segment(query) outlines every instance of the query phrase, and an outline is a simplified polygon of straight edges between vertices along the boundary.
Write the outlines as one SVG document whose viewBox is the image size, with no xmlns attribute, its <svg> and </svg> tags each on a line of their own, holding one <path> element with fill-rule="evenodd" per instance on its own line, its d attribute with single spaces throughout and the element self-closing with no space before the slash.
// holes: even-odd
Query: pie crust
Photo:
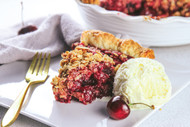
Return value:
<svg viewBox="0 0 190 127">
<path fill-rule="evenodd" d="M 105 49 L 109 50 L 118 51 L 136 58 L 139 57 L 145 57 L 153 59 L 155 58 L 154 51 L 152 49 L 141 47 L 138 43 L 133 41 L 134 40 L 128 39 L 121 39 L 117 38 L 112 34 L 105 32 L 97 30 L 92 30 L 88 31 L 84 31 L 82 34 L 81 39 L 81 44 L 82 42 L 85 46 L 90 45 L 97 47 L 101 49 Z"/>
</svg>

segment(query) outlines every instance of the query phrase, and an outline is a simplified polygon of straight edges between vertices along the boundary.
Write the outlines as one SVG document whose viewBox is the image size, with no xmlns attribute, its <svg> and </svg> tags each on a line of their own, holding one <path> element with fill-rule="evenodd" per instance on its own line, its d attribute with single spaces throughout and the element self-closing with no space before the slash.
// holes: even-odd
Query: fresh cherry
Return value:
<svg viewBox="0 0 190 127">
<path fill-rule="evenodd" d="M 18 35 L 19 35 L 31 32 L 37 30 L 37 27 L 32 25 L 30 25 L 25 27 L 24 27 L 19 30 Z"/>
<path fill-rule="evenodd" d="M 129 101 L 126 97 L 122 96 L 115 96 L 111 98 L 107 105 L 107 111 L 110 117 L 116 120 L 120 120 L 125 118 L 129 116 L 130 112 L 130 107 L 128 106 L 139 104 L 147 106 L 151 108 L 151 109 L 155 109 L 154 105 L 150 105 L 152 106 L 142 103 L 129 103 Z"/>
<path fill-rule="evenodd" d="M 18 35 L 19 35 L 31 32 L 37 30 L 37 27 L 33 25 L 29 25 L 24 27 L 23 27 L 18 31 Z M 24 26 L 23 13 L 23 2 L 21 2 L 21 14 L 22 22 L 22 26 Z"/>
<path fill-rule="evenodd" d="M 130 115 L 130 109 L 128 105 L 122 98 L 122 96 L 116 96 L 112 98 L 111 99 L 108 103 L 107 106 L 107 110 L 110 117 L 117 120 L 120 120 L 125 118 L 128 117 L 129 113 Z"/>
</svg>

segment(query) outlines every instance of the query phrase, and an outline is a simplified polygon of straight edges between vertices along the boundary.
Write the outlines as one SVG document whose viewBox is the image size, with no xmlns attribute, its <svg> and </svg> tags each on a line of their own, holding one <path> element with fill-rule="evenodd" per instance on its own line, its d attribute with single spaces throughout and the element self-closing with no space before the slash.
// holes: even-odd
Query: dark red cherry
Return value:
<svg viewBox="0 0 190 127">
<path fill-rule="evenodd" d="M 23 27 L 18 31 L 18 35 L 24 34 L 37 30 L 37 27 L 33 25 L 29 25 L 25 27 Z M 23 13 L 23 3 L 21 0 L 21 14 L 22 26 L 24 26 Z"/>
<path fill-rule="evenodd" d="M 32 25 L 31 25 L 24 27 L 19 30 L 18 35 L 24 34 L 37 30 L 37 27 Z"/>
<path fill-rule="evenodd" d="M 112 98 L 111 99 L 108 103 L 107 106 L 107 111 L 110 117 L 117 120 L 120 120 L 125 118 L 128 117 L 129 113 L 130 115 L 130 109 L 127 103 L 124 101 L 122 96 L 116 96 Z"/>
</svg>

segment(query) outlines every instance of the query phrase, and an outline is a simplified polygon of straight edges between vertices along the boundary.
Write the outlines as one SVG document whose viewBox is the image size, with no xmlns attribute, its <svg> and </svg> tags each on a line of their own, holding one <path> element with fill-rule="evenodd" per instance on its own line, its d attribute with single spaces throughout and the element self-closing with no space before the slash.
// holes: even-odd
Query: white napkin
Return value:
<svg viewBox="0 0 190 127">
<path fill-rule="evenodd" d="M 34 20 L 27 23 L 28 24 L 36 25 L 39 28 L 36 31 L 21 35 L 17 35 L 18 31 L 22 28 L 21 24 L 5 29 L 0 29 L 0 64 L 9 63 L 18 60 L 28 60 L 32 58 L 36 52 L 45 53 L 51 53 L 51 56 L 55 56 L 60 54 L 69 47 L 72 43 L 80 40 L 80 36 L 83 30 L 84 30 L 81 25 L 72 20 L 68 15 L 64 14 L 56 14 L 58 15 L 54 15 L 47 17 L 45 17 Z"/>
</svg>

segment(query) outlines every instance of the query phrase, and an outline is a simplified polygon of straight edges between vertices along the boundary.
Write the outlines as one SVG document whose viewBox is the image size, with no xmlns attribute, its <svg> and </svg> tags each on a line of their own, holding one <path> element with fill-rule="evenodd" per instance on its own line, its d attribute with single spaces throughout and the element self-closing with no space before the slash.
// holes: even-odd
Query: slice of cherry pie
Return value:
<svg viewBox="0 0 190 127">
<path fill-rule="evenodd" d="M 62 59 L 60 63 L 61 68 L 59 70 L 59 75 L 52 79 L 53 91 L 56 100 L 62 102 L 69 103 L 72 99 L 76 99 L 81 102 L 85 104 L 90 103 L 97 98 L 101 98 L 105 96 L 111 96 L 112 94 L 113 82 L 115 74 L 118 68 L 121 64 L 129 59 L 134 58 L 141 57 L 154 58 L 154 54 L 153 50 L 147 48 L 141 47 L 138 43 L 131 40 L 125 40 L 116 38 L 115 36 L 109 33 L 104 32 L 100 31 L 93 30 L 89 31 L 83 31 L 81 38 L 81 42 L 77 42 L 72 45 L 72 50 L 62 53 Z"/>
</svg>

